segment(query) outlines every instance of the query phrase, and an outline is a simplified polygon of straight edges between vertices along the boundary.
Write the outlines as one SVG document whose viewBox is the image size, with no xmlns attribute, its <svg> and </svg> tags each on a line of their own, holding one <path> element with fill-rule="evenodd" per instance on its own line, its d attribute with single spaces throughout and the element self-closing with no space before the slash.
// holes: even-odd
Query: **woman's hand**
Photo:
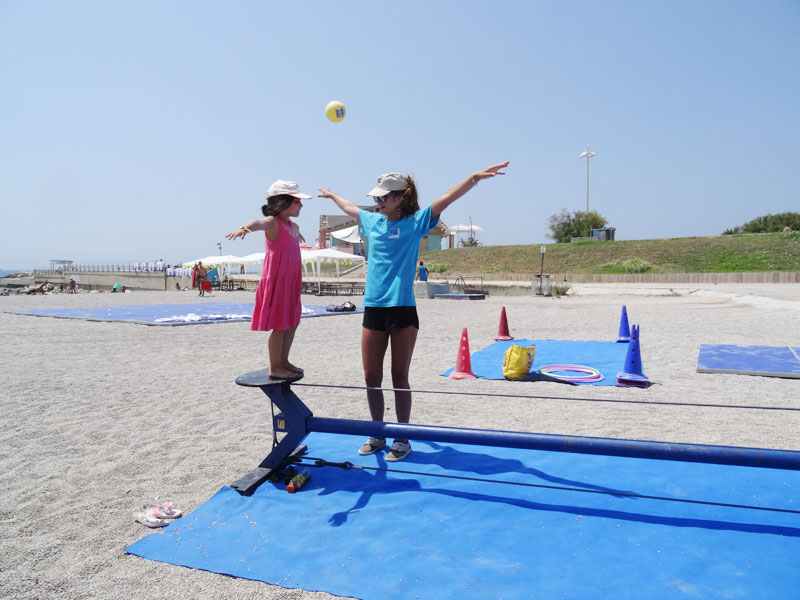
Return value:
<svg viewBox="0 0 800 600">
<path fill-rule="evenodd" d="M 358 206 L 350 201 L 330 191 L 330 188 L 319 188 L 319 193 L 318 197 L 332 199 L 342 211 L 353 218 L 357 218 L 359 210 L 360 210 Z"/>
<path fill-rule="evenodd" d="M 507 174 L 501 171 L 508 166 L 510 161 L 506 161 L 506 162 L 495 165 L 474 174 L 473 176 L 476 180 L 480 180 L 489 178 L 493 177 L 497 175 L 503 175 Z"/>
</svg>

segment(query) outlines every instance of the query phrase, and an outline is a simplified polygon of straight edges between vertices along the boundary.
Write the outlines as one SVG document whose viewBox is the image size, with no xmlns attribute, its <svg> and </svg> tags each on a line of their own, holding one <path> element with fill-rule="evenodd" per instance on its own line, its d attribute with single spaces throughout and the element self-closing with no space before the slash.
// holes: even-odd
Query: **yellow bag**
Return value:
<svg viewBox="0 0 800 600">
<path fill-rule="evenodd" d="M 529 372 L 534 361 L 535 351 L 535 346 L 525 347 L 516 345 L 512 345 L 505 351 L 502 368 L 504 377 L 508 379 L 520 379 L 526 376 Z"/>
</svg>

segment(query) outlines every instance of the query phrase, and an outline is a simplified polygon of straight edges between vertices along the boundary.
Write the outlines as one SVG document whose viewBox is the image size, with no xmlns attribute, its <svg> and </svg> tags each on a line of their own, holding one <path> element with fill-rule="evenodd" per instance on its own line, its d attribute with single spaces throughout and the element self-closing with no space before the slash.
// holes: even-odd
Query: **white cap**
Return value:
<svg viewBox="0 0 800 600">
<path fill-rule="evenodd" d="M 398 173 L 390 173 L 379 176 L 376 187 L 371 190 L 367 195 L 368 196 L 381 197 L 392 192 L 403 191 L 409 187 L 408 179 L 405 175 Z"/>
<path fill-rule="evenodd" d="M 266 195 L 267 199 L 274 196 L 283 195 L 289 195 L 301 199 L 309 199 L 313 197 L 300 192 L 298 184 L 294 181 L 276 180 L 269 188 Z"/>
</svg>

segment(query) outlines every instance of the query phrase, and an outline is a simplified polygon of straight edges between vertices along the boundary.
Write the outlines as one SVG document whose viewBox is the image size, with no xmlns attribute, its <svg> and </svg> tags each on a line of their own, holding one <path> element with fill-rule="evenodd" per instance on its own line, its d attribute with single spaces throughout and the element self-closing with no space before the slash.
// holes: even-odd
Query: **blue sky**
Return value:
<svg viewBox="0 0 800 600">
<path fill-rule="evenodd" d="M 577 156 L 591 144 L 590 208 L 606 217 L 620 240 L 714 235 L 757 216 L 799 209 L 800 119 L 800 1 L 780 0 L 505 2 L 446 1 L 272 2 L 0 0 L 0 191 L 5 225 L 0 240 L 0 268 L 34 268 L 55 258 L 81 261 L 164 260 L 175 263 L 219 252 L 242 255 L 263 250 L 262 238 L 229 243 L 223 235 L 258 215 L 266 189 L 275 178 L 295 179 L 308 194 L 323 186 L 361 203 L 381 172 L 402 171 L 415 176 L 424 205 L 475 170 L 509 159 L 508 175 L 484 183 L 443 213 L 448 226 L 472 221 L 487 230 L 480 236 L 486 245 L 546 243 L 548 217 L 560 211 L 585 209 L 585 162 Z M 306 200 L 299 222 L 306 239 L 316 238 L 320 214 L 338 214 L 330 200 Z M 347 119 L 334 125 L 324 117 L 324 106 L 335 98 L 347 105 Z"/>
</svg>

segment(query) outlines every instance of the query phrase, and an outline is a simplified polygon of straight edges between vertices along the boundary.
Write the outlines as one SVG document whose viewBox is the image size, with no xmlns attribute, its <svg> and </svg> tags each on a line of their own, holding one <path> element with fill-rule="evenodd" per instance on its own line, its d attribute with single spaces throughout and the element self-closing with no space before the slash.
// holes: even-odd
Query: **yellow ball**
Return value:
<svg viewBox="0 0 800 600">
<path fill-rule="evenodd" d="M 346 112 L 344 105 L 338 101 L 332 101 L 327 104 L 325 109 L 325 113 L 329 120 L 333 122 L 339 122 L 343 120 L 345 116 Z"/>
</svg>

